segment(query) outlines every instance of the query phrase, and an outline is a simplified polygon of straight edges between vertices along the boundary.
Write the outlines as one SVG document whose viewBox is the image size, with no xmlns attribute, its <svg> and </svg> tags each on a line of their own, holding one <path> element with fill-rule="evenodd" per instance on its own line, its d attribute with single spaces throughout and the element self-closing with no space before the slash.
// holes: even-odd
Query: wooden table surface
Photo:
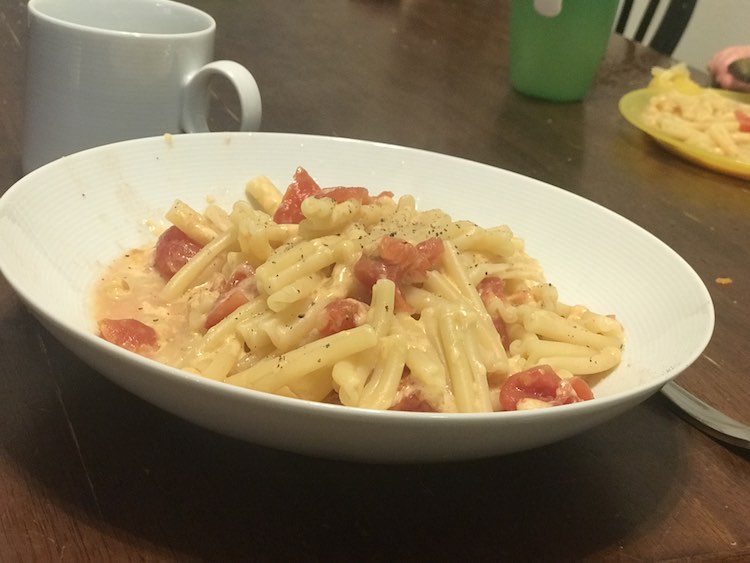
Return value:
<svg viewBox="0 0 750 563">
<path fill-rule="evenodd" d="M 724 446 L 683 421 L 660 394 L 605 424 L 560 443 L 519 454 L 465 463 L 383 466 L 327 461 L 266 449 L 213 434 L 160 411 L 115 386 L 73 356 L 39 326 L 0 275 L 0 561 L 234 561 L 651 560 L 750 561 L 750 457 L 747 451 Z M 614 35 L 597 81 L 584 103 L 556 104 L 527 99 L 508 87 L 508 2 L 420 0 L 191 0 L 218 20 L 217 57 L 239 60 L 254 72 L 265 100 L 263 130 L 353 137 L 412 146 L 465 157 L 539 178 L 604 205 L 652 232 L 686 258 L 707 285 L 716 306 L 716 333 L 702 356 L 678 378 L 681 383 L 730 415 L 750 424 L 750 354 L 747 341 L 750 323 L 750 183 L 698 168 L 660 149 L 619 117 L 616 101 L 627 91 L 645 85 L 653 64 L 669 65 L 668 59 Z M 0 0 L 0 194 L 19 179 L 25 44 L 25 1 Z M 212 119 L 216 127 L 232 127 L 232 100 L 218 83 Z M 732 284 L 717 284 L 717 277 L 732 278 Z"/>
</svg>

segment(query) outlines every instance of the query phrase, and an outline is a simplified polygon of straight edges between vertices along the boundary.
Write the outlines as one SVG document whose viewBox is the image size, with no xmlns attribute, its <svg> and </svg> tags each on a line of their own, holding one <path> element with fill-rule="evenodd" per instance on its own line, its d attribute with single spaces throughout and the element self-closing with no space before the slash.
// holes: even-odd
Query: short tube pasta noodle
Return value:
<svg viewBox="0 0 750 563">
<path fill-rule="evenodd" d="M 625 331 L 614 316 L 597 313 L 583 305 L 562 303 L 537 261 L 527 254 L 522 240 L 506 225 L 483 227 L 465 220 L 455 221 L 441 209 L 418 210 L 413 196 L 374 195 L 360 187 L 321 188 L 300 168 L 285 193 L 262 175 L 246 183 L 245 196 L 226 211 L 210 201 L 202 212 L 178 199 L 164 216 L 182 234 L 175 252 L 162 240 L 131 252 L 109 265 L 96 289 L 94 315 L 105 338 L 153 359 L 226 384 L 297 399 L 328 402 L 356 408 L 469 413 L 503 410 L 503 390 L 518 375 L 551 368 L 563 385 L 565 379 L 605 375 L 620 364 Z M 517 408 L 571 402 L 570 397 L 527 397 L 517 403 Z M 168 280 L 156 262 L 165 259 L 182 261 Z"/>
</svg>

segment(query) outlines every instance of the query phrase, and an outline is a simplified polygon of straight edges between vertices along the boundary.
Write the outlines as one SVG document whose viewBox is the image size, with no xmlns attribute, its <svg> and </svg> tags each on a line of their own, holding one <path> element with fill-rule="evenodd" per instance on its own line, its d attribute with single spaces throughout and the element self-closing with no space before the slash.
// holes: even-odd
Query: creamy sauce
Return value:
<svg viewBox="0 0 750 563">
<path fill-rule="evenodd" d="M 153 266 L 153 247 L 132 250 L 106 268 L 94 290 L 94 319 L 136 319 L 153 328 L 159 337 L 159 348 L 153 351 L 144 350 L 142 355 L 175 367 L 181 367 L 205 331 L 200 329 L 205 319 L 205 312 L 215 299 L 219 292 L 210 289 L 211 284 L 205 283 L 188 291 L 180 298 L 172 302 L 166 302 L 159 296 L 166 283 Z"/>
</svg>

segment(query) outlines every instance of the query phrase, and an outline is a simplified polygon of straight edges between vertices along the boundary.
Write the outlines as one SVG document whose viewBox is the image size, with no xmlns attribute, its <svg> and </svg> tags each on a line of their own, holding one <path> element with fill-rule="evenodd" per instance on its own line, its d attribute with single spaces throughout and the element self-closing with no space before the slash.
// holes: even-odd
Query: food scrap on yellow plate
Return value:
<svg viewBox="0 0 750 563">
<path fill-rule="evenodd" d="M 702 87 L 691 78 L 687 67 L 681 63 L 667 69 L 659 67 L 652 68 L 652 78 L 647 87 L 627 93 L 619 102 L 620 112 L 629 122 L 650 136 L 663 147 L 687 160 L 707 168 L 744 179 L 750 179 L 750 95 Z"/>
<path fill-rule="evenodd" d="M 660 67 L 654 67 L 651 72 L 653 77 L 648 86 L 649 89 L 661 91 L 675 91 L 687 94 L 699 94 L 703 88 L 691 79 L 689 71 L 687 67 L 684 63 L 679 63 L 667 69 Z"/>
</svg>

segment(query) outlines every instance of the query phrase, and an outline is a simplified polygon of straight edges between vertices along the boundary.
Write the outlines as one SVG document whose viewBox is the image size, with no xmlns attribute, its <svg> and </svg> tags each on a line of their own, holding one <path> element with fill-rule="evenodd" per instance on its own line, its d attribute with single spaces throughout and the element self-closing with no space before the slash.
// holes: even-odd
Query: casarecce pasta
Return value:
<svg viewBox="0 0 750 563">
<path fill-rule="evenodd" d="M 351 407 L 446 412 L 484 412 L 542 407 L 575 402 L 593 397 L 583 377 L 607 373 L 620 363 L 624 337 L 622 326 L 613 316 L 596 313 L 581 305 L 564 305 L 537 262 L 526 253 L 523 242 L 506 226 L 484 228 L 468 221 L 455 221 L 441 209 L 418 211 L 413 196 L 373 195 L 363 188 L 321 188 L 301 167 L 284 194 L 264 176 L 248 182 L 245 198 L 225 210 L 210 202 L 201 212 L 178 200 L 165 215 L 170 224 L 154 245 L 134 250 L 107 268 L 96 288 L 96 317 L 101 335 L 112 342 L 163 363 L 231 385 L 307 400 L 334 402 Z"/>
<path fill-rule="evenodd" d="M 700 87 L 689 78 L 689 73 L 684 64 L 678 64 L 669 69 L 665 69 L 657 67 L 653 69 L 654 78 L 651 85 L 657 92 L 651 97 L 643 115 L 644 123 L 658 130 L 669 137 L 717 155 L 724 156 L 738 161 L 750 163 L 750 105 L 728 97 L 716 90 Z"/>
</svg>

